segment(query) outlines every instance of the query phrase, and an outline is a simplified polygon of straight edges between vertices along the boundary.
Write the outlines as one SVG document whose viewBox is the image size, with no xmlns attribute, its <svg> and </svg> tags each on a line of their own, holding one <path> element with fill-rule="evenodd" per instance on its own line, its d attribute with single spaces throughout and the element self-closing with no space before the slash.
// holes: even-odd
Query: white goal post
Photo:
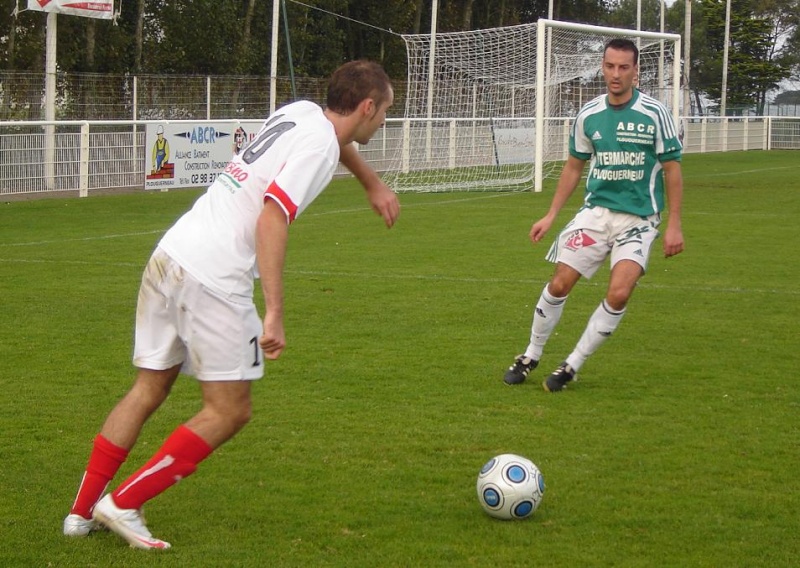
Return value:
<svg viewBox="0 0 800 568">
<path fill-rule="evenodd" d="M 473 31 L 435 34 L 435 46 L 428 34 L 403 35 L 408 55 L 408 83 L 403 120 L 387 122 L 388 136 L 394 157 L 383 179 L 397 192 L 541 190 L 543 178 L 556 175 L 558 164 L 567 158 L 569 126 L 582 105 L 607 91 L 600 70 L 604 43 L 617 36 L 636 40 L 640 53 L 638 88 L 666 104 L 677 121 L 680 98 L 680 35 L 612 28 L 541 19 L 536 23 Z"/>
</svg>

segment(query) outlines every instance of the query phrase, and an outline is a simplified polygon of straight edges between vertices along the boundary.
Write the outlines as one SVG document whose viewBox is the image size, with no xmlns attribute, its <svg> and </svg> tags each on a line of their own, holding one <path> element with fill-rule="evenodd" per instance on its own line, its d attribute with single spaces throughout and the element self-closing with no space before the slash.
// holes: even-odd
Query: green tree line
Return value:
<svg viewBox="0 0 800 568">
<path fill-rule="evenodd" d="M 127 0 L 115 2 L 120 16 L 114 21 L 67 16 L 58 17 L 58 70 L 67 73 L 244 75 L 266 75 L 270 67 L 273 1 L 265 0 L 222 2 L 214 0 Z M 406 54 L 401 34 L 430 33 L 431 0 L 285 0 L 286 21 L 280 21 L 279 75 L 289 75 L 289 51 L 296 76 L 324 77 L 345 60 L 367 58 L 381 62 L 394 79 L 406 78 Z M 762 107 L 768 96 L 784 78 L 800 77 L 800 0 L 732 0 L 728 76 L 728 104 Z M 726 0 L 692 0 L 691 59 L 690 87 L 697 97 L 720 100 Z M 26 8 L 26 0 L 6 0 L 0 15 L 0 69 L 7 71 L 40 72 L 44 69 L 46 14 L 13 8 Z M 437 30 L 445 32 L 515 25 L 547 17 L 550 7 L 547 0 L 439 0 Z M 629 28 L 636 28 L 636 0 L 553 0 L 554 19 Z M 665 8 L 665 31 L 684 34 L 685 1 L 678 0 Z M 661 6 L 659 0 L 641 0 L 641 29 L 659 31 Z"/>
</svg>

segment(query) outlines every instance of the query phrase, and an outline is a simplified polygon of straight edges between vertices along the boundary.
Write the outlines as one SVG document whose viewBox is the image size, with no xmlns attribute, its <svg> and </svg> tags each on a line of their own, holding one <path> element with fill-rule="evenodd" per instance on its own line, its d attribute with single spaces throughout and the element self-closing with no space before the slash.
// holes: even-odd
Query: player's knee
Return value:
<svg viewBox="0 0 800 568">
<path fill-rule="evenodd" d="M 252 418 L 252 405 L 247 401 L 227 408 L 217 412 L 218 421 L 225 423 L 224 428 L 230 431 L 231 435 L 236 433 L 246 426 Z"/>
<path fill-rule="evenodd" d="M 245 427 L 250 421 L 252 417 L 252 406 L 249 402 L 246 404 L 242 405 L 237 414 L 235 427 L 237 432 L 238 431 Z"/>
<path fill-rule="evenodd" d="M 549 283 L 547 287 L 548 293 L 555 298 L 564 298 L 568 296 L 574 284 L 573 282 L 555 276 Z"/>
<path fill-rule="evenodd" d="M 148 413 L 152 413 L 165 401 L 169 394 L 171 389 L 171 384 L 149 384 L 145 381 L 137 381 L 131 389 L 130 395 L 134 397 L 138 405 Z"/>
<path fill-rule="evenodd" d="M 606 302 L 609 308 L 616 311 L 621 311 L 625 309 L 630 298 L 632 290 L 631 290 L 626 287 L 613 287 L 608 290 L 606 298 Z"/>
<path fill-rule="evenodd" d="M 564 298 L 568 296 L 572 289 L 579 280 L 581 276 L 579 272 L 571 267 L 561 263 L 559 263 L 554 274 L 549 282 L 547 287 L 549 294 L 557 298 Z"/>
</svg>

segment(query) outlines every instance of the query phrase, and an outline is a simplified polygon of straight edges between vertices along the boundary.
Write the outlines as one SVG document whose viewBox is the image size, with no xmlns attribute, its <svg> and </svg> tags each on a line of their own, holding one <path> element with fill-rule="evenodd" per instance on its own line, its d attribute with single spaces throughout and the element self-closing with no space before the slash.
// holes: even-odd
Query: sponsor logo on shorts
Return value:
<svg viewBox="0 0 800 568">
<path fill-rule="evenodd" d="M 617 245 L 621 246 L 632 242 L 641 243 L 643 242 L 642 235 L 650 230 L 648 226 L 637 226 L 626 231 L 616 239 Z M 641 254 L 641 249 L 639 251 Z"/>
<path fill-rule="evenodd" d="M 565 244 L 565 248 L 573 251 L 596 244 L 596 241 L 583 231 L 579 229 L 570 235 Z"/>
</svg>

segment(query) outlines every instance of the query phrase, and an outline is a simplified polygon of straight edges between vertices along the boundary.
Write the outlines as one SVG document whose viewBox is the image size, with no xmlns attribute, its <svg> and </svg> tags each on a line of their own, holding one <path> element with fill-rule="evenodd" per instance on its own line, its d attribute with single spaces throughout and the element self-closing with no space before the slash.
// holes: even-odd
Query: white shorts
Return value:
<svg viewBox="0 0 800 568">
<path fill-rule="evenodd" d="M 603 207 L 582 207 L 573 219 L 565 227 L 551 247 L 546 258 L 550 261 L 563 263 L 573 268 L 586 278 L 590 279 L 610 254 L 612 267 L 621 260 L 632 260 L 646 270 L 652 244 L 659 235 L 657 228 L 661 222 L 660 213 L 645 217 L 613 211 Z"/>
<path fill-rule="evenodd" d="M 264 330 L 254 303 L 237 303 L 213 293 L 182 268 L 162 250 L 157 248 L 146 266 L 138 296 L 133 363 L 140 368 L 163 370 L 182 363 L 181 371 L 203 381 L 253 380 L 263 377 L 263 356 L 257 340 Z"/>
</svg>

